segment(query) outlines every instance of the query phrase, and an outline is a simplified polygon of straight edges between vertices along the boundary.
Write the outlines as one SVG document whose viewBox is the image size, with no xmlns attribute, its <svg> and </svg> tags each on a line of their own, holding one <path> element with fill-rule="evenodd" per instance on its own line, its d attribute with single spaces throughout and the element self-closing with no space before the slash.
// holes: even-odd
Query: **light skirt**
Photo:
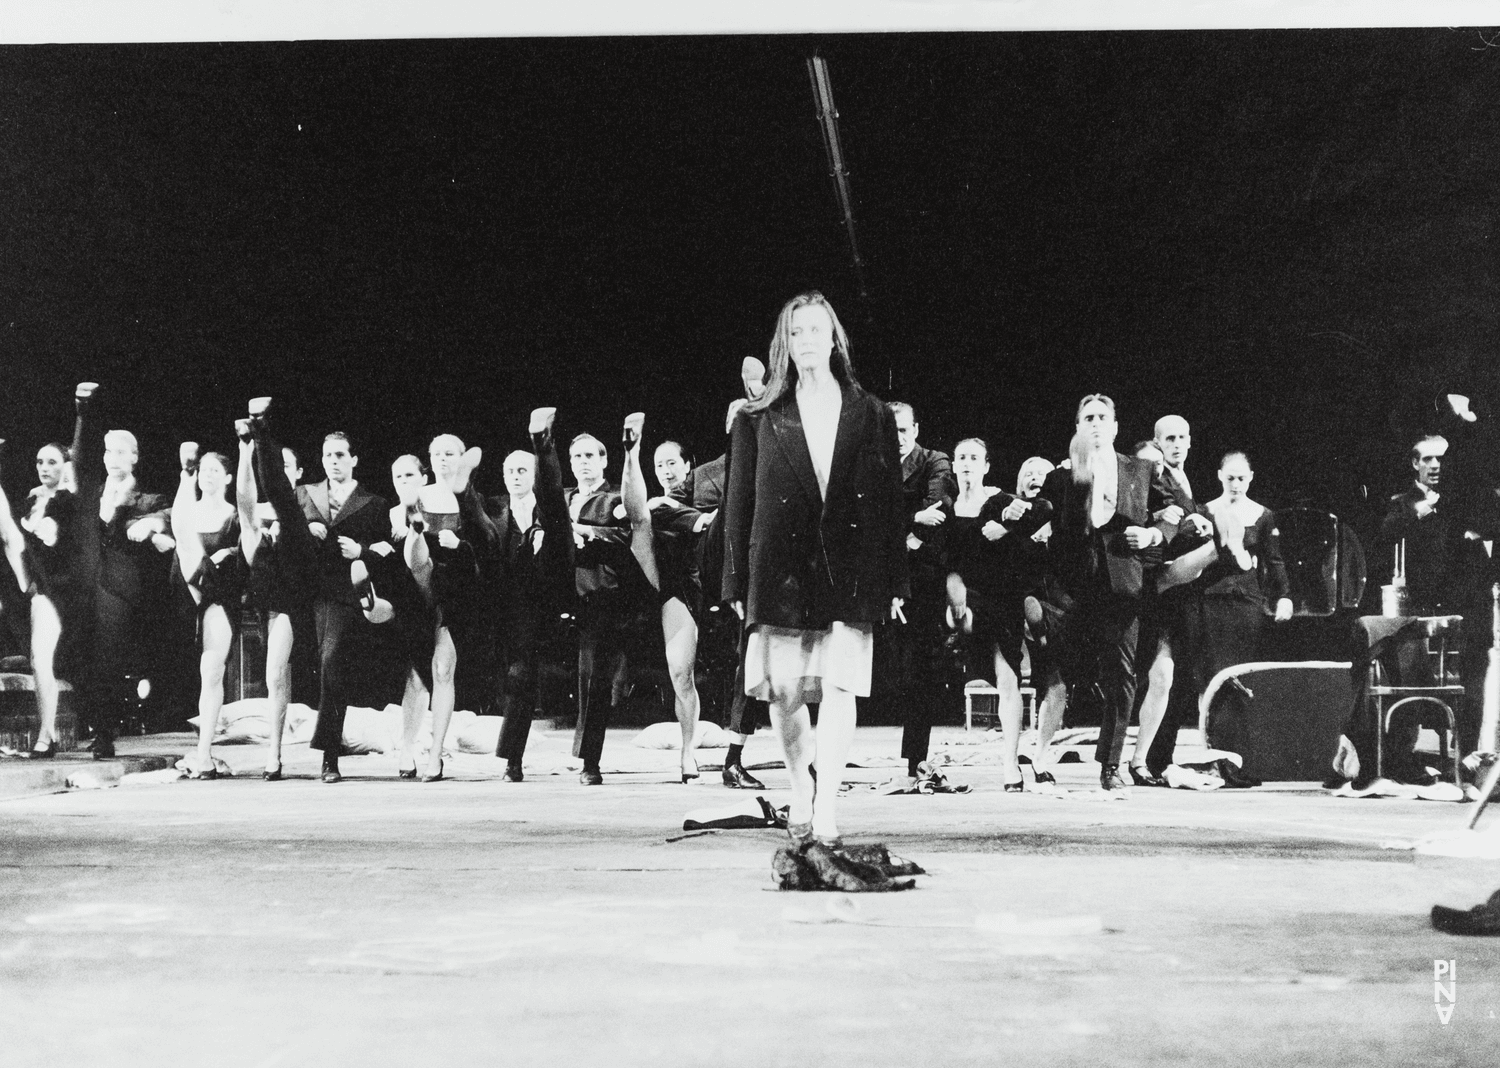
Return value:
<svg viewBox="0 0 1500 1068">
<path fill-rule="evenodd" d="M 790 708 L 821 701 L 824 682 L 859 696 L 868 696 L 870 692 L 874 645 L 872 625 L 835 622 L 826 631 L 758 625 L 749 634 L 745 658 L 745 691 L 747 695 Z"/>
</svg>

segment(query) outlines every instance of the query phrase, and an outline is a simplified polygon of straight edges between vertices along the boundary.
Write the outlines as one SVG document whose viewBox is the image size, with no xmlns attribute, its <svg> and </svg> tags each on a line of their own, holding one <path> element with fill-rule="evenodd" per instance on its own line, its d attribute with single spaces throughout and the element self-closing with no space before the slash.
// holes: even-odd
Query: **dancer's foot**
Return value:
<svg viewBox="0 0 1500 1068">
<path fill-rule="evenodd" d="M 80 412 L 88 403 L 99 388 L 99 384 L 94 382 L 82 382 L 77 385 L 75 392 L 75 403 Z"/>
<path fill-rule="evenodd" d="M 726 764 L 723 769 L 721 777 L 724 786 L 734 789 L 765 790 L 767 786 L 752 775 L 742 764 Z"/>
<path fill-rule="evenodd" d="M 182 442 L 179 449 L 180 466 L 183 474 L 190 476 L 195 474 L 198 467 L 200 452 L 199 443 L 191 441 Z"/>
<path fill-rule="evenodd" d="M 250 429 L 253 436 L 259 438 L 266 430 L 270 406 L 272 401 L 271 396 L 252 398 L 248 403 L 247 410 Z"/>
<path fill-rule="evenodd" d="M 253 438 L 250 421 L 248 418 L 241 418 L 234 421 L 236 435 L 238 439 L 243 445 L 247 445 L 252 442 Z"/>
<path fill-rule="evenodd" d="M 415 780 L 418 774 L 416 760 L 413 752 L 403 749 L 398 756 L 398 778 L 408 780 Z"/>
<path fill-rule="evenodd" d="M 622 439 L 624 447 L 627 451 L 635 449 L 640 442 L 643 430 L 645 415 L 641 412 L 636 412 L 625 416 Z"/>
<path fill-rule="evenodd" d="M 530 417 L 528 433 L 533 436 L 550 432 L 553 427 L 557 411 L 556 407 L 541 407 L 533 410 Z"/>
<path fill-rule="evenodd" d="M 509 782 L 521 782 L 524 778 L 523 770 L 521 761 L 517 759 L 507 760 L 507 765 L 503 775 L 503 780 Z"/>
<path fill-rule="evenodd" d="M 603 784 L 602 772 L 597 764 L 587 764 L 586 762 L 580 774 L 580 783 L 584 785 L 598 786 Z"/>
<path fill-rule="evenodd" d="M 480 465 L 482 458 L 482 448 L 475 446 L 467 449 L 458 460 L 453 486 L 456 493 L 462 493 L 467 487 L 473 471 Z"/>
<path fill-rule="evenodd" d="M 1118 764 L 1103 764 L 1101 768 L 1100 785 L 1103 792 L 1110 794 L 1114 794 L 1124 797 L 1130 797 L 1131 788 L 1122 775 Z"/>
<path fill-rule="evenodd" d="M 973 614 L 966 604 L 966 587 L 961 577 L 955 572 L 950 573 L 946 581 L 946 589 L 948 601 L 947 618 L 950 627 L 968 633 L 972 633 L 973 623 Z"/>
<path fill-rule="evenodd" d="M 680 769 L 683 784 L 699 778 L 700 774 L 695 757 L 691 752 L 683 753 Z"/>
<path fill-rule="evenodd" d="M 1164 787 L 1168 785 L 1164 779 L 1151 773 L 1146 765 L 1132 763 L 1127 767 L 1133 785 L 1145 787 Z"/>
<path fill-rule="evenodd" d="M 442 759 L 440 758 L 434 771 L 429 764 L 429 771 L 421 777 L 420 781 L 424 783 L 428 783 L 440 781 L 444 780 L 444 768 Z"/>
<path fill-rule="evenodd" d="M 409 530 L 417 534 L 424 534 L 426 527 L 426 522 L 419 502 L 414 502 L 406 506 L 406 523 Z"/>
<path fill-rule="evenodd" d="M 372 624 L 382 624 L 391 620 L 395 614 L 391 602 L 378 598 L 368 573 L 368 569 L 363 560 L 353 560 L 350 566 L 350 578 L 365 618 Z"/>
<path fill-rule="evenodd" d="M 325 755 L 322 765 L 321 782 L 331 784 L 340 782 L 342 778 L 339 768 L 338 757 Z"/>
</svg>

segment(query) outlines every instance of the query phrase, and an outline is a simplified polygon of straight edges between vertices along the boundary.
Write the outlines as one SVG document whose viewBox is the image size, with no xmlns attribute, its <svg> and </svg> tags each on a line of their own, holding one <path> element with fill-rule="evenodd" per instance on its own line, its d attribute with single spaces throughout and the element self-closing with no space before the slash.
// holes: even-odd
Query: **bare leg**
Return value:
<svg viewBox="0 0 1500 1068">
<path fill-rule="evenodd" d="M 440 624 L 437 629 L 436 640 L 432 663 L 433 690 L 431 703 L 433 720 L 432 739 L 428 768 L 425 780 L 434 781 L 442 777 L 442 753 L 455 702 L 454 678 L 457 656 L 454 644 L 447 627 Z"/>
<path fill-rule="evenodd" d="M 1066 686 L 1054 670 L 1045 681 L 1045 692 L 1039 708 L 1037 741 L 1033 761 L 1034 775 L 1049 771 L 1048 753 L 1052 738 L 1061 726 L 1066 708 Z"/>
<path fill-rule="evenodd" d="M 997 649 L 994 655 L 994 664 L 998 694 L 997 706 L 1002 733 L 1003 781 L 1006 785 L 1021 783 L 1023 779 L 1018 762 L 1018 756 L 1023 710 L 1019 681 L 1010 665 Z"/>
<path fill-rule="evenodd" d="M 269 615 L 267 639 L 266 681 L 270 708 L 271 729 L 266 770 L 280 772 L 282 739 L 290 693 L 290 660 L 293 644 L 293 632 L 290 615 L 272 611 Z"/>
<path fill-rule="evenodd" d="M 621 485 L 621 495 L 631 529 L 630 548 L 647 579 L 656 591 L 662 588 L 660 573 L 654 553 L 653 532 L 644 477 L 640 467 L 639 454 L 644 418 L 643 413 L 634 413 L 626 417 L 624 433 L 625 446 Z"/>
<path fill-rule="evenodd" d="M 397 770 L 403 772 L 409 770 L 415 775 L 416 763 L 414 748 L 416 736 L 420 728 L 424 713 L 429 706 L 429 694 L 417 671 L 413 669 L 408 672 L 402 699 L 402 735 Z"/>
<path fill-rule="evenodd" d="M 260 542 L 261 534 L 255 515 L 255 507 L 257 496 L 257 487 L 254 458 L 255 442 L 241 438 L 239 446 L 239 456 L 235 484 L 236 502 L 240 523 L 240 541 L 243 559 L 247 568 L 251 565 Z"/>
<path fill-rule="evenodd" d="M 2 488 L 0 488 L 0 541 L 3 545 L 5 557 L 11 565 L 20 593 L 24 594 L 30 583 L 24 563 L 24 536 L 14 520 L 9 501 Z M 0 447 L 5 442 L 0 438 Z"/>
<path fill-rule="evenodd" d="M 429 605 L 433 600 L 432 579 L 433 565 L 425 536 L 409 526 L 407 535 L 403 548 L 404 558 L 407 565 Z"/>
<path fill-rule="evenodd" d="M 205 555 L 201 536 L 194 528 L 197 501 L 196 484 L 197 444 L 192 442 L 184 442 L 181 448 L 182 469 L 170 517 L 170 533 L 176 543 L 176 555 L 179 567 L 196 604 L 202 603 L 202 595 L 195 583 Z"/>
<path fill-rule="evenodd" d="M 225 608 L 218 604 L 211 604 L 204 612 L 202 620 L 202 646 L 200 656 L 199 736 L 197 767 L 205 771 L 213 767 L 212 744 L 223 703 L 225 667 L 234 632 Z"/>
<path fill-rule="evenodd" d="M 1163 592 L 1176 586 L 1191 582 L 1201 576 L 1206 568 L 1220 557 L 1215 541 L 1209 541 L 1167 563 L 1157 573 L 1157 592 Z"/>
<path fill-rule="evenodd" d="M 843 781 L 848 754 L 854 736 L 856 723 L 856 700 L 854 694 L 824 682 L 816 735 L 816 763 L 819 787 L 813 799 L 813 833 L 822 838 L 836 838 L 838 834 L 836 815 L 838 793 Z"/>
<path fill-rule="evenodd" d="M 772 701 L 769 705 L 770 717 L 781 743 L 791 785 L 792 796 L 788 816 L 789 828 L 795 833 L 799 827 L 805 833 L 809 833 L 814 813 L 814 796 L 815 784 L 809 769 L 816 749 L 809 712 L 805 704 L 790 708 Z"/>
<path fill-rule="evenodd" d="M 1169 636 L 1163 635 L 1160 639 L 1151 665 L 1148 672 L 1148 687 L 1139 712 L 1139 728 L 1130 766 L 1145 774 L 1148 753 L 1165 716 L 1169 701 L 1175 670 L 1175 664 Z"/>
<path fill-rule="evenodd" d="M 695 681 L 694 668 L 698 642 L 698 630 L 696 622 L 684 603 L 675 596 L 662 606 L 662 620 L 666 649 L 666 657 L 674 691 L 675 709 L 681 732 L 681 772 L 685 780 L 699 776 L 694 754 L 700 711 L 700 700 Z"/>
<path fill-rule="evenodd" d="M 60 617 L 55 606 L 48 597 L 38 594 L 31 598 L 31 653 L 39 720 L 35 749 L 45 749 L 42 743 L 44 736 L 55 749 L 57 741 L 56 720 L 59 698 L 59 687 L 54 665 L 55 652 L 60 640 L 62 627 Z"/>
</svg>

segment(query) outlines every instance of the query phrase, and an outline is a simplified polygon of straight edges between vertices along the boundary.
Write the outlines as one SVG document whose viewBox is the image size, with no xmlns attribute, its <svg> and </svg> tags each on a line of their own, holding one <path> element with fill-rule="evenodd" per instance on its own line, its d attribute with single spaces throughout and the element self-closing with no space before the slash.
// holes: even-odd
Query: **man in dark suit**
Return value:
<svg viewBox="0 0 1500 1068">
<path fill-rule="evenodd" d="M 590 434 L 579 434 L 570 445 L 570 464 L 577 483 L 565 493 L 573 531 L 576 592 L 579 600 L 578 718 L 572 754 L 584 761 L 579 781 L 587 786 L 603 784 L 599 763 L 611 711 L 628 697 L 629 667 L 628 647 L 633 630 L 638 634 L 652 622 L 644 618 L 639 600 L 625 585 L 637 567 L 628 547 L 629 532 L 621 515 L 623 508 L 619 492 L 605 480 L 607 453 L 604 444 Z"/>
<path fill-rule="evenodd" d="M 904 607 L 906 622 L 888 622 L 877 629 L 876 662 L 888 672 L 890 697 L 896 702 L 903 721 L 901 755 L 907 762 L 907 776 L 915 780 L 920 764 L 928 758 L 932 724 L 938 719 L 948 695 L 957 692 L 954 680 L 945 677 L 944 632 L 946 553 L 944 522 L 951 513 L 957 486 L 948 454 L 918 445 L 919 426 L 912 406 L 904 402 L 889 402 L 897 433 L 901 461 L 903 515 L 907 522 L 906 545 L 911 594 Z"/>
<path fill-rule="evenodd" d="M 1103 696 L 1103 714 L 1097 750 L 1102 789 L 1129 793 L 1119 765 L 1136 686 L 1135 658 L 1139 632 L 1139 604 L 1149 574 L 1160 561 L 1160 548 L 1166 539 L 1166 509 L 1175 502 L 1150 461 L 1115 453 L 1113 445 L 1118 430 L 1113 400 L 1096 393 L 1081 400 L 1070 454 L 1071 468 L 1059 468 L 1049 475 L 1041 493 L 1054 505 L 1051 551 L 1060 583 L 1073 603 L 1061 630 L 1059 658 L 1065 680 L 1075 690 L 1097 683 Z"/>
<path fill-rule="evenodd" d="M 1200 627 L 1197 622 L 1201 583 L 1185 583 L 1147 600 L 1143 613 L 1140 651 L 1147 664 L 1145 693 L 1140 701 L 1138 742 L 1130 763 L 1131 780 L 1138 785 L 1210 788 L 1219 782 L 1173 765 L 1172 758 L 1179 726 L 1197 723 L 1196 695 L 1201 689 L 1195 668 Z M 1158 473 L 1170 490 L 1175 502 L 1156 517 L 1168 523 L 1164 558 L 1171 559 L 1211 538 L 1214 529 L 1205 508 L 1197 502 L 1184 467 L 1192 444 L 1190 424 L 1178 415 L 1167 415 L 1156 421 L 1149 457 L 1158 465 Z"/>
<path fill-rule="evenodd" d="M 346 434 L 335 430 L 324 438 L 322 458 L 326 478 L 323 482 L 297 487 L 297 496 L 310 532 L 318 541 L 315 566 L 316 582 L 312 598 L 319 663 L 320 690 L 318 716 L 310 748 L 323 751 L 322 780 L 328 783 L 340 782 L 339 757 L 347 705 L 347 679 L 359 627 L 363 626 L 358 596 L 350 580 L 350 562 L 358 560 L 371 545 L 389 538 L 388 504 L 366 490 L 353 478 L 358 459 Z"/>
<path fill-rule="evenodd" d="M 530 430 L 534 452 L 516 451 L 507 456 L 503 468 L 507 495 L 489 498 L 485 507 L 500 534 L 497 575 L 494 584 L 500 652 L 505 671 L 502 700 L 503 724 L 495 755 L 507 759 L 506 781 L 523 781 L 522 763 L 533 715 L 540 698 L 540 660 L 550 624 L 571 607 L 575 597 L 574 542 L 552 430 L 555 409 L 547 408 L 533 412 Z"/>
<path fill-rule="evenodd" d="M 152 578 L 165 573 L 156 563 L 157 554 L 169 552 L 175 544 L 166 531 L 170 504 L 164 495 L 141 492 L 134 475 L 138 454 L 136 438 L 129 431 L 112 430 L 104 435 L 104 481 L 99 480 L 96 469 L 81 463 L 79 501 L 74 513 L 84 579 L 92 594 L 89 640 L 81 647 L 89 649 L 83 689 L 83 719 L 93 734 L 91 749 L 96 760 L 113 757 L 116 727 L 129 697 L 124 691 L 127 676 L 141 667 L 145 610 L 157 590 Z M 89 398 L 80 396 L 80 413 Z"/>
</svg>

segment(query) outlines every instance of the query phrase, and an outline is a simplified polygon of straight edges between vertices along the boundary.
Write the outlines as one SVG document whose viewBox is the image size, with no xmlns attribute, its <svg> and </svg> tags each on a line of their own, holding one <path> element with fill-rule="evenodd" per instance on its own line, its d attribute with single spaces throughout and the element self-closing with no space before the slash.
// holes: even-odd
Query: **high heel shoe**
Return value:
<svg viewBox="0 0 1500 1068">
<path fill-rule="evenodd" d="M 644 424 L 644 412 L 635 412 L 626 416 L 624 421 L 622 438 L 623 446 L 627 451 L 633 449 L 640 440 Z"/>
<path fill-rule="evenodd" d="M 200 448 L 197 442 L 187 441 L 180 444 L 179 455 L 181 471 L 190 476 L 195 475 L 197 471 L 200 457 Z"/>
<path fill-rule="evenodd" d="M 263 769 L 262 774 L 263 781 L 270 782 L 282 781 L 283 777 L 282 766 L 279 762 L 274 769 Z"/>
<path fill-rule="evenodd" d="M 1034 770 L 1034 782 L 1038 785 L 1044 785 L 1057 786 L 1055 776 L 1049 771 L 1044 770 L 1038 771 Z"/>
<path fill-rule="evenodd" d="M 533 410 L 531 414 L 528 429 L 529 434 L 534 437 L 550 433 L 553 427 L 557 410 L 555 407 L 541 407 Z"/>
<path fill-rule="evenodd" d="M 700 777 L 700 772 L 696 764 L 696 759 L 689 757 L 692 762 L 692 771 L 681 770 L 681 782 L 685 784 Z"/>
<path fill-rule="evenodd" d="M 251 428 L 250 420 L 246 418 L 239 418 L 234 421 L 236 435 L 239 441 L 243 443 L 250 443 L 253 439 Z"/>
<path fill-rule="evenodd" d="M 417 769 L 414 765 L 412 768 L 406 769 L 402 768 L 398 770 L 398 778 L 405 780 L 413 780 L 417 779 Z"/>
<path fill-rule="evenodd" d="M 34 748 L 26 753 L 26 759 L 35 760 L 50 760 L 55 758 L 57 751 L 57 744 L 55 738 L 49 738 L 45 748 Z"/>
<path fill-rule="evenodd" d="M 1019 793 L 1024 792 L 1025 788 L 1024 778 L 1018 778 L 1016 781 L 1003 783 L 1003 791 L 1009 793 Z"/>
<path fill-rule="evenodd" d="M 1160 777 L 1150 773 L 1148 768 L 1139 767 L 1133 763 L 1128 765 L 1128 772 L 1134 785 L 1145 787 L 1163 787 L 1167 785 Z"/>
<path fill-rule="evenodd" d="M 247 413 L 252 430 L 259 432 L 264 430 L 273 398 L 269 396 L 264 396 L 250 399 L 247 406 Z"/>
<path fill-rule="evenodd" d="M 81 411 L 88 403 L 99 388 L 99 384 L 95 382 L 82 382 L 77 385 L 75 392 L 75 405 Z"/>
<path fill-rule="evenodd" d="M 440 781 L 444 780 L 443 766 L 443 762 L 440 758 L 439 769 L 435 774 L 426 774 L 422 775 L 420 781 L 424 783 L 428 783 Z"/>
</svg>

